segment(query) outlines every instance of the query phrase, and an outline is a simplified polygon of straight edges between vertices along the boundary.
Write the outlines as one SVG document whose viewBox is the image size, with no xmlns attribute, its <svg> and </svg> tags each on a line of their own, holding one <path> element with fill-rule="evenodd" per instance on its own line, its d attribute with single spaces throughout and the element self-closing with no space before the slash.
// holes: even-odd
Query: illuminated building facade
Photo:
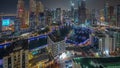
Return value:
<svg viewBox="0 0 120 68">
<path fill-rule="evenodd" d="M 28 39 L 29 51 L 28 56 L 29 56 L 28 60 L 29 58 L 29 67 L 27 68 L 44 68 L 45 66 L 45 62 L 49 62 L 51 59 L 50 54 L 49 56 L 48 51 L 46 47 L 47 47 L 47 36 L 46 35 L 42 35 L 40 36 L 32 37 Z"/>
<path fill-rule="evenodd" d="M 114 51 L 118 48 L 120 47 L 119 44 L 120 46 L 120 31 L 118 29 L 114 30 L 113 29 L 109 29 L 109 33 L 104 35 L 98 35 L 99 39 L 99 50 L 103 52 L 106 51 L 110 52 Z"/>
<path fill-rule="evenodd" d="M 0 15 L 1 19 L 1 22 L 2 26 L 1 24 L 2 31 L 8 31 L 6 30 L 14 31 L 14 23 L 16 18 L 16 14 L 2 14 Z"/>
<path fill-rule="evenodd" d="M 36 10 L 36 1 L 34 0 L 30 0 L 29 6 L 30 4 L 30 10 L 29 8 L 30 12 L 34 12 L 35 14 Z"/>
<path fill-rule="evenodd" d="M 93 9 L 91 11 L 91 25 L 96 25 L 97 24 L 95 16 L 96 11 L 97 10 Z"/>
<path fill-rule="evenodd" d="M 1 62 L 0 67 L 3 68 L 28 68 L 28 51 L 27 40 L 26 39 L 22 40 L 24 39 L 20 40 L 18 40 L 13 42 L 7 43 L 9 42 L 2 44 L 0 44 L 0 45 L 4 45 L 1 47 L 0 48 L 0 53 L 1 51 L 0 60 L 0 64 Z"/>
<path fill-rule="evenodd" d="M 0 40 L 1 45 L 0 43 L 0 68 L 36 68 L 36 67 L 38 68 L 45 67 L 45 63 L 48 65 L 49 64 L 45 62 L 47 62 L 51 62 L 52 58 L 48 52 L 47 47 L 46 49 L 47 45 L 47 36 L 45 35 L 40 35 L 42 36 L 31 37 L 27 39 L 23 39 L 15 38 L 17 40 L 10 42 L 1 43 L 1 42 Z"/>
<path fill-rule="evenodd" d="M 60 54 L 64 52 L 65 52 L 65 46 L 67 46 L 67 45 L 63 39 L 63 41 L 55 42 L 53 42 L 48 36 L 48 47 L 53 56 L 54 57 L 55 57 Z"/>
<path fill-rule="evenodd" d="M 44 21 L 44 7 L 41 1 L 37 1 L 36 6 L 36 22 L 38 26 L 42 26 L 45 22 Z"/>
<path fill-rule="evenodd" d="M 86 19 L 86 1 L 84 0 L 80 1 L 78 0 L 78 4 L 79 2 L 78 7 L 78 13 L 79 17 L 78 15 L 79 20 L 79 24 L 84 24 Z M 81 6 L 80 4 L 81 2 Z"/>
<path fill-rule="evenodd" d="M 30 30 L 36 29 L 35 28 L 35 16 L 34 12 L 31 12 L 29 18 L 29 26 Z"/>
<path fill-rule="evenodd" d="M 114 6 L 109 6 L 108 9 L 108 19 L 109 25 L 114 26 L 116 25 L 116 21 L 115 10 Z"/>
<path fill-rule="evenodd" d="M 29 26 L 30 24 L 30 29 L 34 29 L 37 28 L 37 27 L 42 25 L 43 23 L 44 25 L 44 20 L 43 22 L 44 18 L 44 7 L 41 1 L 31 0 L 30 1 L 30 7 L 29 11 L 30 9 L 29 15 L 30 13 L 29 18 L 29 22 L 30 20 Z"/>
<path fill-rule="evenodd" d="M 36 12 L 35 14 L 36 10 L 36 1 L 34 0 L 30 0 L 30 4 L 29 2 L 30 7 L 29 10 L 30 10 L 29 15 L 29 28 L 32 29 L 30 30 L 35 29 L 35 23 L 36 25 L 35 21 L 36 17 Z"/>
<path fill-rule="evenodd" d="M 56 15 L 55 9 L 52 9 L 51 12 L 52 13 L 48 16 L 51 17 L 51 23 L 49 24 L 57 22 L 55 21 L 56 17 L 55 15 Z"/>
<path fill-rule="evenodd" d="M 79 17 L 78 13 L 78 9 L 76 7 L 74 10 L 74 19 L 75 23 L 78 23 L 79 21 L 78 15 Z"/>
<path fill-rule="evenodd" d="M 17 17 L 20 19 L 21 23 L 21 27 L 24 28 L 25 24 L 25 10 L 24 1 L 22 0 L 18 0 L 17 9 Z"/>
<path fill-rule="evenodd" d="M 120 5 L 117 5 L 117 24 L 116 24 L 119 28 L 120 26 Z"/>
<path fill-rule="evenodd" d="M 106 22 L 108 22 L 108 9 L 109 5 L 106 1 L 104 8 L 104 17 Z"/>
<path fill-rule="evenodd" d="M 105 22 L 104 11 L 104 9 L 101 9 L 100 12 L 100 20 L 99 18 L 100 22 Z"/>
<path fill-rule="evenodd" d="M 51 25 L 53 22 L 54 21 L 55 23 L 55 15 L 54 17 L 55 11 L 53 10 L 54 11 L 47 9 L 46 9 L 44 14 L 45 20 L 46 21 L 42 23 L 43 26 L 47 25 Z"/>
<path fill-rule="evenodd" d="M 106 35 L 105 42 L 105 51 L 106 51 L 110 52 L 115 51 L 115 45 L 116 47 L 115 43 L 115 39 L 114 36 Z"/>
<path fill-rule="evenodd" d="M 0 32 L 2 32 L 2 18 L 0 16 Z"/>
<path fill-rule="evenodd" d="M 25 20 L 26 28 L 29 24 L 29 11 L 25 11 Z"/>
<path fill-rule="evenodd" d="M 90 20 L 91 16 L 90 18 L 91 13 L 89 9 L 86 9 L 86 20 Z"/>
<path fill-rule="evenodd" d="M 108 14 L 110 15 L 108 15 L 110 19 L 111 19 L 114 14 L 114 6 L 109 6 L 108 9 Z"/>
<path fill-rule="evenodd" d="M 14 25 L 14 32 L 18 33 L 18 35 L 21 29 L 20 28 L 21 23 L 19 18 L 16 18 Z"/>
<path fill-rule="evenodd" d="M 110 52 L 115 51 L 115 45 L 116 47 L 115 42 L 115 38 L 108 35 L 104 36 L 106 37 L 99 37 L 99 50 L 103 52 L 107 52 L 105 51 Z"/>
<path fill-rule="evenodd" d="M 40 25 L 39 17 L 41 9 L 41 2 L 36 2 L 36 25 Z"/>
<path fill-rule="evenodd" d="M 116 48 L 120 48 L 120 31 L 119 30 L 115 32 L 112 32 L 115 34 L 113 34 L 115 38 L 115 42 Z"/>
<path fill-rule="evenodd" d="M 61 24 L 61 14 L 62 16 L 61 12 L 61 8 L 56 8 L 56 22 L 59 24 Z"/>
<path fill-rule="evenodd" d="M 74 13 L 75 5 L 74 0 L 70 0 L 71 10 L 71 17 L 74 21 Z"/>
</svg>

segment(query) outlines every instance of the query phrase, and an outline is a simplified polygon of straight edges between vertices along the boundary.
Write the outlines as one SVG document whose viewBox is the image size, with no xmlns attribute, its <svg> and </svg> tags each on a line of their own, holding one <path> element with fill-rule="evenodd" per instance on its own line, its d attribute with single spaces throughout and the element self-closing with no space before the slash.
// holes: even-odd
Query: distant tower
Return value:
<svg viewBox="0 0 120 68">
<path fill-rule="evenodd" d="M 25 24 L 28 25 L 29 25 L 29 11 L 26 10 L 25 13 Z"/>
<path fill-rule="evenodd" d="M 116 20 L 115 19 L 114 10 L 114 6 L 109 6 L 108 9 L 108 19 L 109 25 L 113 26 L 114 25 L 115 27 Z"/>
<path fill-rule="evenodd" d="M 92 9 L 91 12 L 91 25 L 95 25 L 96 24 L 95 19 L 96 21 L 95 14 L 96 10 L 94 9 Z"/>
<path fill-rule="evenodd" d="M 116 23 L 117 27 L 120 27 L 120 4 L 118 5 L 117 6 L 117 25 Z"/>
<path fill-rule="evenodd" d="M 21 26 L 20 19 L 18 18 L 16 18 L 14 26 L 14 31 L 16 32 L 20 32 L 20 24 Z"/>
<path fill-rule="evenodd" d="M 86 0 L 81 0 L 83 1 L 78 0 L 78 13 L 79 17 L 78 15 L 79 23 L 80 24 L 84 24 L 86 19 Z M 81 3 L 81 4 L 80 5 L 80 3 Z"/>
<path fill-rule="evenodd" d="M 40 24 L 39 17 L 40 12 L 41 2 L 39 1 L 37 2 L 36 3 L 36 23 L 39 27 Z"/>
<path fill-rule="evenodd" d="M 29 15 L 29 25 L 30 29 L 34 29 L 35 28 L 36 20 L 36 1 L 34 0 L 30 0 L 30 4 L 29 2 L 30 7 L 29 10 L 30 10 Z"/>
<path fill-rule="evenodd" d="M 18 0 L 17 9 L 17 16 L 20 20 L 21 22 L 21 26 L 22 28 L 25 24 L 25 16 L 24 18 L 25 12 L 25 11 L 24 7 L 25 9 L 24 5 L 24 1 L 22 0 Z"/>
<path fill-rule="evenodd" d="M 81 2 L 80 0 L 77 0 L 77 5 L 79 9 Z"/>
<path fill-rule="evenodd" d="M 30 8 L 30 12 L 34 12 L 35 14 L 36 10 L 36 1 L 34 0 L 30 0 L 30 4 L 29 2 Z"/>
<path fill-rule="evenodd" d="M 56 8 L 56 20 L 58 24 L 61 24 L 61 8 Z"/>
<path fill-rule="evenodd" d="M 2 30 L 2 20 L 0 15 L 0 33 Z"/>
<path fill-rule="evenodd" d="M 80 20 L 82 24 L 84 24 L 86 19 L 86 0 L 82 0 L 81 2 L 81 6 L 80 10 L 81 8 L 80 13 Z"/>
<path fill-rule="evenodd" d="M 44 11 L 44 7 L 41 1 L 37 1 L 36 6 L 36 21 L 38 26 L 39 26 L 44 23 L 43 20 Z"/>
<path fill-rule="evenodd" d="M 111 19 L 113 17 L 114 13 L 114 6 L 110 6 L 108 7 L 108 11 L 109 19 Z"/>
<path fill-rule="evenodd" d="M 77 0 L 78 12 L 77 11 L 78 17 L 78 21 L 77 21 L 79 25 L 80 23 L 80 7 L 81 1 L 79 0 Z"/>
<path fill-rule="evenodd" d="M 108 12 L 109 4 L 107 0 L 106 0 L 104 8 L 104 13 L 105 21 L 108 22 Z"/>
<path fill-rule="evenodd" d="M 70 0 L 71 8 L 71 18 L 74 19 L 74 11 L 75 5 L 74 0 Z"/>
</svg>

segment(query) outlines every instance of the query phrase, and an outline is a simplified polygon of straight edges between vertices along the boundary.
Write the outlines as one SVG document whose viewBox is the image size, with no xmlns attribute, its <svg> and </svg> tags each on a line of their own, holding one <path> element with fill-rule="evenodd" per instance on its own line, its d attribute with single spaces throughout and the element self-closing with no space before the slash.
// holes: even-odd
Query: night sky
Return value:
<svg viewBox="0 0 120 68">
<path fill-rule="evenodd" d="M 69 9 L 70 8 L 70 4 L 69 0 L 39 0 L 42 1 L 42 2 L 45 6 L 47 8 L 55 8 L 59 7 L 63 9 Z M 17 1 L 19 0 L 0 0 L 0 14 L 1 12 L 8 13 L 15 13 L 17 8 Z M 93 8 L 98 9 L 102 9 L 104 6 L 105 0 L 86 0 L 87 6 L 88 9 L 92 9 Z M 112 5 L 120 4 L 120 0 L 108 0 L 111 6 Z M 25 2 L 25 6 L 28 10 L 29 3 L 29 0 L 24 0 Z"/>
</svg>

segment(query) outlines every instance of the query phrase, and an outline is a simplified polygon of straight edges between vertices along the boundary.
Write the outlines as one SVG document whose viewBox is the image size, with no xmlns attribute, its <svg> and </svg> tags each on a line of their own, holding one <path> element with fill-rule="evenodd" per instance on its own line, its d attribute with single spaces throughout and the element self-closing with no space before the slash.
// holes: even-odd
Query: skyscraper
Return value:
<svg viewBox="0 0 120 68">
<path fill-rule="evenodd" d="M 0 57 L 0 61 L 1 59 L 0 64 L 0 68 L 28 68 L 28 45 L 27 41 L 29 41 L 27 39 L 23 39 L 21 40 L 17 40 L 13 42 L 9 42 L 8 44 L 8 42 L 4 44 L 0 44 L 1 45 L 5 47 L 0 48 L 0 55 L 1 53 Z"/>
<path fill-rule="evenodd" d="M 113 6 L 109 6 L 108 9 L 109 20 L 110 19 L 111 19 L 114 14 L 114 7 Z"/>
<path fill-rule="evenodd" d="M 56 8 L 56 20 L 59 25 L 61 22 L 61 8 Z"/>
<path fill-rule="evenodd" d="M 81 3 L 81 7 L 87 8 L 86 7 L 86 0 L 82 0 Z"/>
<path fill-rule="evenodd" d="M 2 30 L 2 20 L 0 16 L 0 33 Z"/>
<path fill-rule="evenodd" d="M 20 33 L 20 27 L 21 23 L 19 18 L 16 18 L 14 26 L 14 31 L 18 33 L 19 31 Z"/>
<path fill-rule="evenodd" d="M 71 18 L 74 19 L 74 12 L 75 14 L 74 10 L 75 6 L 74 0 L 70 0 L 71 10 Z"/>
<path fill-rule="evenodd" d="M 30 4 L 29 11 L 30 9 L 29 16 L 29 25 L 30 29 L 34 29 L 35 27 L 35 23 L 36 15 L 35 11 L 36 13 L 36 1 L 34 0 L 30 0 L 29 6 Z"/>
<path fill-rule="evenodd" d="M 21 23 L 21 27 L 24 27 L 25 23 L 25 17 L 24 19 L 25 12 L 24 1 L 22 0 L 18 0 L 17 9 L 17 17 L 20 19 Z"/>
<path fill-rule="evenodd" d="M 55 17 L 56 13 L 55 15 L 55 10 L 52 11 L 48 9 L 49 10 L 45 10 L 43 18 L 41 17 L 42 18 L 44 22 L 41 24 L 43 25 L 47 24 L 45 25 L 51 25 L 52 23 L 52 18 L 54 21 L 55 23 L 56 15 Z M 52 17 L 53 15 L 53 18 Z M 44 21 L 44 19 L 45 19 L 45 20 Z"/>
<path fill-rule="evenodd" d="M 36 1 L 34 0 L 30 0 L 29 7 L 30 5 L 29 11 L 30 9 L 30 13 L 33 12 L 35 13 L 36 11 Z"/>
<path fill-rule="evenodd" d="M 29 11 L 26 10 L 25 13 L 25 23 L 28 27 L 29 23 Z"/>
<path fill-rule="evenodd" d="M 39 1 L 37 2 L 36 3 L 36 25 L 40 25 L 39 16 L 41 9 L 41 2 Z"/>
<path fill-rule="evenodd" d="M 41 1 L 37 1 L 36 4 L 36 22 L 38 26 L 39 24 L 39 26 L 44 23 L 43 20 L 44 11 L 44 7 Z"/>
<path fill-rule="evenodd" d="M 30 6 L 30 9 L 29 7 L 30 13 L 30 24 L 29 22 L 30 26 L 32 26 L 32 28 L 37 28 L 37 24 L 39 27 L 42 23 L 43 25 L 43 19 L 44 11 L 44 7 L 41 1 L 35 0 L 30 0 L 30 4 L 29 2 Z M 31 24 L 32 24 L 33 25 L 31 25 Z"/>
<path fill-rule="evenodd" d="M 120 46 L 120 31 L 118 30 L 114 31 L 111 31 L 111 34 L 112 32 L 114 37 L 115 43 L 115 49 L 119 48 Z"/>
<path fill-rule="evenodd" d="M 108 4 L 105 4 L 104 13 L 105 21 L 108 21 Z"/>
<path fill-rule="evenodd" d="M 93 9 L 91 11 L 91 25 L 96 25 L 97 24 L 96 21 L 95 15 L 96 11 L 97 10 Z"/>
<path fill-rule="evenodd" d="M 109 6 L 108 9 L 108 19 L 109 25 L 113 26 L 114 24 L 115 26 L 116 21 L 114 11 L 114 6 Z"/>
<path fill-rule="evenodd" d="M 120 5 L 117 5 L 117 24 L 116 24 L 119 28 L 120 26 Z"/>
<path fill-rule="evenodd" d="M 79 19 L 79 24 L 84 24 L 86 19 L 86 2 L 87 1 L 83 0 L 81 2 L 81 6 L 80 3 L 78 3 L 78 13 L 79 17 L 78 15 Z M 81 1 L 77 1 L 79 2 Z"/>
</svg>

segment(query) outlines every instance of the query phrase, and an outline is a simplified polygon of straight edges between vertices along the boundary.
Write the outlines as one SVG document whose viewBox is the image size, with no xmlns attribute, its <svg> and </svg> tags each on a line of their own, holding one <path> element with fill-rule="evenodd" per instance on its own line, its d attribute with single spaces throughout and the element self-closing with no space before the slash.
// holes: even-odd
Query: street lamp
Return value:
<svg viewBox="0 0 120 68">
<path fill-rule="evenodd" d="M 73 6 L 76 4 L 72 3 L 70 4 Z"/>
</svg>

